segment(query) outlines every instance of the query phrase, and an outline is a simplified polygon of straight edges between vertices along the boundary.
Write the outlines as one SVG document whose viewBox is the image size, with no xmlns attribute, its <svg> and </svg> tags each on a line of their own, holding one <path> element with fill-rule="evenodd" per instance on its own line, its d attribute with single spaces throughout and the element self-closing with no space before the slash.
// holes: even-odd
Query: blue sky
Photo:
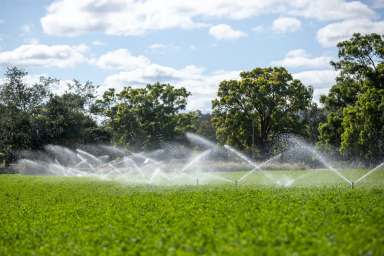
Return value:
<svg viewBox="0 0 384 256">
<path fill-rule="evenodd" d="M 335 0 L 247 0 L 237 1 L 229 0 L 193 1 L 171 0 L 108 0 L 2 0 L 0 11 L 0 65 L 2 74 L 7 66 L 14 65 L 24 68 L 29 72 L 29 81 L 34 82 L 41 75 L 52 76 L 62 80 L 62 91 L 66 82 L 74 78 L 84 81 L 89 80 L 101 85 L 100 91 L 113 86 L 118 90 L 128 85 L 138 87 L 157 81 L 166 82 L 185 87 L 192 92 L 189 102 L 189 109 L 200 109 L 205 112 L 210 110 L 210 101 L 214 98 L 219 82 L 226 79 L 237 79 L 240 71 L 273 65 L 284 66 L 297 78 L 314 87 L 314 100 L 317 100 L 320 94 L 326 94 L 336 75 L 329 65 L 329 61 L 336 58 L 337 53 L 335 45 L 341 40 L 349 38 L 353 32 L 370 33 L 384 33 L 383 8 L 384 0 L 351 1 Z"/>
</svg>

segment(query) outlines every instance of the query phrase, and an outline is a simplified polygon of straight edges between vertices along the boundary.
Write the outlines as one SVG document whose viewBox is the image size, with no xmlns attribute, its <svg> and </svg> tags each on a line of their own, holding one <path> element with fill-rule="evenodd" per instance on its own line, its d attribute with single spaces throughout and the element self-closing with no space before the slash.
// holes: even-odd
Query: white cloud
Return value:
<svg viewBox="0 0 384 256">
<path fill-rule="evenodd" d="M 240 71 L 218 71 L 206 73 L 203 68 L 192 65 L 188 65 L 181 68 L 176 68 L 157 64 L 152 62 L 147 58 L 143 56 L 133 56 L 125 49 L 121 49 L 104 54 L 98 58 L 92 62 L 102 68 L 116 69 L 121 71 L 109 76 L 105 80 L 103 85 L 99 90 L 104 90 L 111 87 L 121 90 L 125 86 L 142 87 L 149 83 L 161 82 L 166 83 L 170 83 L 176 86 L 187 88 L 192 94 L 189 100 L 188 107 L 190 110 L 200 109 L 206 112 L 211 110 L 211 101 L 216 95 L 219 82 L 226 79 L 238 79 Z"/>
<path fill-rule="evenodd" d="M 36 43 L 32 44 L 28 44 L 22 45 L 13 50 L 9 51 L 4 51 L 0 52 L 0 64 L 11 65 L 32 66 L 55 67 L 63 68 L 66 67 L 72 67 L 76 65 L 87 61 L 86 60 L 85 54 L 88 48 L 84 45 L 77 45 L 73 46 L 67 45 L 50 45 L 52 46 L 41 44 Z"/>
<path fill-rule="evenodd" d="M 124 49 L 118 49 L 107 53 L 101 56 L 97 59 L 92 61 L 99 67 L 105 69 L 120 69 L 131 70 L 143 68 L 151 64 L 150 60 L 144 56 L 133 56 L 128 50 Z"/>
<path fill-rule="evenodd" d="M 229 25 L 225 24 L 218 24 L 220 25 L 216 25 L 210 28 L 209 33 L 211 35 L 217 39 L 220 40 L 231 40 L 238 39 L 242 37 L 246 37 L 248 35 L 247 34 L 241 31 L 232 29 Z"/>
<path fill-rule="evenodd" d="M 367 19 L 354 19 L 350 20 L 345 20 L 340 22 L 334 23 L 329 24 L 322 28 L 317 32 L 317 39 L 322 46 L 327 47 L 334 47 L 338 42 L 349 39 L 353 34 L 358 32 L 361 33 L 377 33 L 381 34 L 384 33 L 384 21 L 374 21 Z"/>
<path fill-rule="evenodd" d="M 355 18 L 360 18 L 364 17 L 366 18 L 375 16 L 375 12 L 367 6 L 367 5 L 360 1 L 354 1 L 332 0 L 305 0 L 301 1 L 294 1 L 293 5 L 298 7 L 288 11 L 290 13 L 297 16 L 319 20 L 327 21 L 348 19 Z"/>
<path fill-rule="evenodd" d="M 330 88 L 335 84 L 335 80 L 337 76 L 338 72 L 333 70 L 312 70 L 308 71 L 305 71 L 292 74 L 293 77 L 301 81 L 306 85 L 309 86 L 309 85 L 313 87 L 314 91 L 314 100 L 318 102 L 319 100 L 320 95 L 325 94 L 327 94 Z"/>
<path fill-rule="evenodd" d="M 301 21 L 296 18 L 288 17 L 279 17 L 273 21 L 272 27 L 275 32 L 283 33 L 288 32 L 293 32 L 299 30 L 301 26 Z"/>
<path fill-rule="evenodd" d="M 313 57 L 309 54 L 303 49 L 296 49 L 288 52 L 284 58 L 280 60 L 274 61 L 273 60 L 272 65 L 284 66 L 285 67 L 306 68 L 322 68 L 329 67 L 330 64 L 329 64 L 332 58 L 328 56 L 325 56 Z"/>
<path fill-rule="evenodd" d="M 44 32 L 49 34 L 73 36 L 93 31 L 101 31 L 109 34 L 126 36 L 135 35 L 140 35 L 148 31 L 175 28 L 192 28 L 204 26 L 208 19 L 228 19 L 239 20 L 266 14 L 288 14 L 292 16 L 302 17 L 319 20 L 337 20 L 361 17 L 373 17 L 376 13 L 363 3 L 358 1 L 332 0 L 267 0 L 263 1 L 255 0 L 234 1 L 230 0 L 216 0 L 212 1 L 200 0 L 187 1 L 173 0 L 164 1 L 154 0 L 139 1 L 129 0 L 86 0 L 82 1 L 66 0 L 55 0 L 48 8 L 45 16 L 40 19 Z"/>
</svg>

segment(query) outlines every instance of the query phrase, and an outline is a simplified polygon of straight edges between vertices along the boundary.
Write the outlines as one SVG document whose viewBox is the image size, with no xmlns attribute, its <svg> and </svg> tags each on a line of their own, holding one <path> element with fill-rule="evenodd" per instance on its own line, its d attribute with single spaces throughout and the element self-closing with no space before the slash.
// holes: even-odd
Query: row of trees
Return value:
<svg viewBox="0 0 384 256">
<path fill-rule="evenodd" d="M 312 88 L 293 78 L 285 68 L 279 67 L 257 68 L 247 72 L 241 72 L 239 80 L 222 81 L 219 86 L 217 97 L 212 101 L 212 114 L 202 114 L 198 111 L 186 112 L 187 99 L 190 94 L 185 88 L 177 88 L 171 85 L 157 83 L 141 88 L 126 87 L 119 92 L 109 88 L 100 98 L 96 98 L 96 87 L 91 82 L 81 83 L 75 80 L 67 85 L 65 92 L 59 95 L 53 93 L 53 89 L 60 82 L 51 78 L 41 78 L 39 82 L 31 86 L 23 82 L 27 73 L 15 67 L 7 69 L 4 82 L 0 88 L 0 152 L 9 163 L 17 158 L 17 152 L 24 149 L 40 149 L 47 144 L 57 144 L 69 146 L 88 143 L 114 143 L 138 150 L 156 149 L 164 143 L 172 141 L 184 142 L 184 133 L 188 131 L 196 132 L 221 143 L 227 143 L 247 152 L 254 157 L 262 158 L 271 154 L 272 145 L 276 138 L 287 133 L 297 134 L 327 150 L 337 149 L 340 158 L 356 158 L 370 164 L 380 161 L 384 156 L 384 42 L 382 37 L 376 34 L 364 35 L 356 34 L 349 40 L 338 44 L 339 52 L 339 60 L 330 64 L 339 72 L 336 82 L 327 96 L 321 96 L 322 108 L 312 102 Z"/>
</svg>

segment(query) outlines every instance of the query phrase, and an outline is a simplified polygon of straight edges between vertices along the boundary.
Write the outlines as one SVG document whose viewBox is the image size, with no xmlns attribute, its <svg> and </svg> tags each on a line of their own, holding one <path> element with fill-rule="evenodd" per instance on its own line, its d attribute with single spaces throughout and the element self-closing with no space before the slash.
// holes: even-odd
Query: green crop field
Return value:
<svg viewBox="0 0 384 256">
<path fill-rule="evenodd" d="M 362 185 L 352 189 L 345 184 L 331 186 L 282 188 L 262 186 L 188 186 L 178 187 L 128 186 L 115 182 L 104 182 L 84 178 L 38 177 L 15 175 L 0 175 L 0 255 L 197 255 L 364 255 L 384 255 L 384 187 L 379 185 L 373 186 Z"/>
</svg>

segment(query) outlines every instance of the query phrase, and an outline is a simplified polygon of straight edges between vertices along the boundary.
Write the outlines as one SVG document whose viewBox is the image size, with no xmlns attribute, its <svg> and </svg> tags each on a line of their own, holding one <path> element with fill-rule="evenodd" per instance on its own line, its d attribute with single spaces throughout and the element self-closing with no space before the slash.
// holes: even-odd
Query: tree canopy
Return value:
<svg viewBox="0 0 384 256">
<path fill-rule="evenodd" d="M 126 145 L 133 148 L 142 150 L 160 147 L 161 143 L 178 140 L 187 131 L 194 130 L 196 125 L 197 117 L 197 113 L 183 113 L 186 107 L 187 101 L 187 97 L 191 94 L 184 88 L 176 88 L 168 84 L 154 83 L 156 84 L 149 84 L 143 88 L 138 88 L 126 87 L 121 92 L 116 94 L 113 89 L 107 90 L 101 99 L 97 100 L 93 108 L 93 112 L 103 114 L 107 119 L 106 121 L 108 126 L 113 129 L 114 139 L 116 143 Z"/>
<path fill-rule="evenodd" d="M 362 35 L 355 33 L 351 39 L 339 43 L 337 46 L 339 50 L 339 60 L 331 63 L 339 73 L 335 84 L 330 90 L 329 95 L 320 97 L 323 104 L 328 115 L 326 121 L 319 126 L 319 144 L 325 147 L 330 146 L 334 146 L 339 147 L 341 154 L 347 158 L 356 158 L 363 161 L 371 163 L 375 163 L 383 158 L 383 140 L 384 136 L 382 128 L 384 125 L 382 106 L 384 103 L 383 93 L 384 85 L 384 44 L 383 37 L 377 34 Z"/>
<path fill-rule="evenodd" d="M 222 81 L 219 86 L 217 97 L 213 102 L 213 123 L 216 129 L 217 137 L 220 142 L 235 145 L 241 149 L 253 152 L 254 155 L 260 154 L 261 156 L 268 155 L 270 151 L 271 142 L 281 134 L 286 133 L 293 133 L 304 132 L 304 128 L 300 112 L 306 110 L 310 105 L 312 97 L 312 88 L 304 86 L 299 80 L 293 79 L 286 69 L 281 67 L 276 67 L 272 68 L 258 68 L 240 74 L 241 80 Z"/>
</svg>

